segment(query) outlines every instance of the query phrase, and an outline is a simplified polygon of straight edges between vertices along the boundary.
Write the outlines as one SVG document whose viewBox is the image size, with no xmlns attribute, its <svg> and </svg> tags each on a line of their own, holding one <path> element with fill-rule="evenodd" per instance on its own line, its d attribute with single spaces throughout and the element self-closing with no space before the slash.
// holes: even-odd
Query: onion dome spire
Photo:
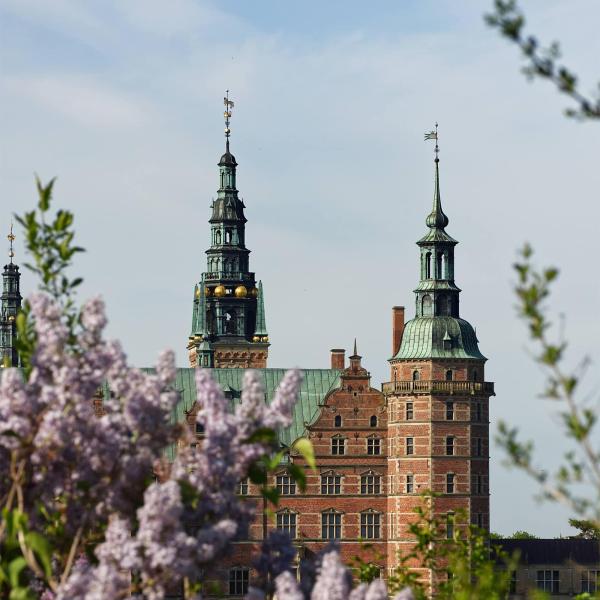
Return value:
<svg viewBox="0 0 600 600">
<path fill-rule="evenodd" d="M 441 202 L 439 178 L 439 147 L 438 142 L 439 138 L 438 131 L 438 124 L 436 121 L 435 130 L 425 134 L 425 140 L 435 139 L 436 143 L 434 151 L 435 153 L 435 176 L 434 195 L 432 211 L 426 218 L 426 225 L 432 229 L 439 229 L 443 230 L 448 224 L 449 220 L 442 209 Z"/>
<path fill-rule="evenodd" d="M 13 232 L 13 224 L 11 221 L 10 232 L 7 238 L 9 241 L 9 252 L 10 264 L 13 264 L 13 259 L 15 255 L 14 252 L 13 246 L 15 238 L 15 236 Z"/>
</svg>

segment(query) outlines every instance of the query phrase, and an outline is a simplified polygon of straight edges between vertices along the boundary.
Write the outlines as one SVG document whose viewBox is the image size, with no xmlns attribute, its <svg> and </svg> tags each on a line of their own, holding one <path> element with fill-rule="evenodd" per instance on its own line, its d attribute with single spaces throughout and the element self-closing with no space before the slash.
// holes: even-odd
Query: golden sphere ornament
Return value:
<svg viewBox="0 0 600 600">
<path fill-rule="evenodd" d="M 248 292 L 246 287 L 242 285 L 239 286 L 235 288 L 235 296 L 238 298 L 243 298 L 247 296 Z"/>
<path fill-rule="evenodd" d="M 226 294 L 226 290 L 224 286 L 222 285 L 218 285 L 214 290 L 214 295 L 217 297 L 221 297 L 225 295 Z"/>
</svg>

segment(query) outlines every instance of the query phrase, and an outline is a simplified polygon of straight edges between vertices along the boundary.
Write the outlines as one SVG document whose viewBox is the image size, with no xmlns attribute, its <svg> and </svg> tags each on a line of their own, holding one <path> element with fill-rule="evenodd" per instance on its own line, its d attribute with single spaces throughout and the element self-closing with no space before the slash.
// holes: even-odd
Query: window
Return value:
<svg viewBox="0 0 600 600">
<path fill-rule="evenodd" d="M 418 381 L 420 378 L 420 374 L 418 370 L 414 370 L 412 374 L 412 380 L 414 381 Z"/>
<path fill-rule="evenodd" d="M 361 476 L 361 494 L 365 495 L 380 494 L 381 492 L 381 476 L 375 473 L 369 472 Z"/>
<path fill-rule="evenodd" d="M 341 494 L 341 475 L 328 474 L 326 475 L 321 475 L 321 494 L 325 494 L 329 495 L 334 494 Z"/>
<path fill-rule="evenodd" d="M 340 415 L 336 415 L 334 418 L 334 427 L 338 428 L 342 426 L 342 418 Z"/>
<path fill-rule="evenodd" d="M 450 401 L 446 401 L 446 420 L 454 420 L 454 402 Z"/>
<path fill-rule="evenodd" d="M 432 253 L 428 252 L 425 255 L 425 278 L 428 279 L 431 277 L 431 254 Z"/>
<path fill-rule="evenodd" d="M 407 437 L 406 440 L 406 455 L 413 455 L 414 453 L 414 438 L 412 437 Z"/>
<path fill-rule="evenodd" d="M 407 402 L 406 405 L 406 420 L 413 420 L 414 418 L 414 406 L 413 402 Z"/>
<path fill-rule="evenodd" d="M 559 582 L 560 582 L 558 570 L 547 570 L 538 570 L 537 575 L 536 584 L 538 589 L 548 592 L 553 593 L 559 593 Z"/>
<path fill-rule="evenodd" d="M 328 540 L 336 540 L 341 539 L 341 514 L 333 511 L 329 511 L 322 513 L 322 538 Z"/>
<path fill-rule="evenodd" d="M 474 441 L 474 455 L 479 457 L 483 455 L 482 440 L 481 438 L 476 438 Z"/>
<path fill-rule="evenodd" d="M 276 486 L 278 491 L 280 495 L 295 495 L 296 491 L 296 485 L 294 480 L 288 475 L 278 475 L 276 478 Z"/>
<path fill-rule="evenodd" d="M 455 517 L 454 513 L 448 513 L 446 517 L 446 535 L 447 539 L 453 539 L 454 535 Z"/>
<path fill-rule="evenodd" d="M 366 539 L 380 539 L 381 521 L 381 516 L 379 513 L 371 512 L 361 513 L 361 538 Z"/>
<path fill-rule="evenodd" d="M 243 495 L 247 495 L 249 492 L 248 478 L 244 478 L 239 482 L 238 487 L 238 494 Z"/>
<path fill-rule="evenodd" d="M 370 426 L 373 427 L 377 427 L 378 422 L 377 417 L 376 415 L 372 415 L 370 418 Z"/>
<path fill-rule="evenodd" d="M 203 435 L 205 432 L 204 426 L 202 423 L 198 422 L 196 422 L 195 427 L 195 431 L 197 435 Z"/>
<path fill-rule="evenodd" d="M 483 479 L 482 475 L 478 474 L 474 474 L 473 476 L 472 474 L 472 494 L 479 495 L 483 494 Z"/>
<path fill-rule="evenodd" d="M 600 590 L 600 570 L 587 570 L 581 572 L 581 592 L 595 593 Z"/>
<path fill-rule="evenodd" d="M 451 494 L 455 492 L 455 474 L 451 473 L 447 473 L 446 476 L 446 492 L 447 494 Z"/>
<path fill-rule="evenodd" d="M 414 478 L 413 474 L 407 474 L 406 477 L 406 494 L 410 494 L 414 493 Z"/>
<path fill-rule="evenodd" d="M 446 381 L 452 381 L 453 379 L 453 374 L 452 370 L 447 370 L 445 374 L 445 377 Z"/>
<path fill-rule="evenodd" d="M 472 379 L 473 381 L 477 381 L 478 377 L 478 372 L 477 370 L 473 370 L 472 373 Z"/>
<path fill-rule="evenodd" d="M 367 440 L 367 455 L 381 455 L 381 439 L 374 437 L 369 437 Z"/>
<path fill-rule="evenodd" d="M 249 568 L 233 568 L 229 570 L 229 595 L 243 596 L 248 593 L 249 581 Z"/>
<path fill-rule="evenodd" d="M 341 437 L 337 436 L 332 438 L 331 443 L 331 447 L 332 455 L 345 455 L 345 439 Z"/>
<path fill-rule="evenodd" d="M 475 410 L 475 416 L 474 420 L 479 422 L 482 421 L 482 406 L 481 402 L 476 402 L 474 406 Z"/>
<path fill-rule="evenodd" d="M 484 520 L 483 513 L 475 513 L 474 517 L 473 522 L 477 527 L 482 529 L 484 526 Z"/>
<path fill-rule="evenodd" d="M 450 456 L 454 455 L 455 451 L 455 439 L 453 436 L 450 436 L 446 437 L 446 455 Z"/>
<path fill-rule="evenodd" d="M 283 511 L 276 514 L 276 525 L 277 529 L 285 532 L 289 535 L 291 539 L 295 539 L 297 536 L 297 514 L 287 511 Z"/>
</svg>

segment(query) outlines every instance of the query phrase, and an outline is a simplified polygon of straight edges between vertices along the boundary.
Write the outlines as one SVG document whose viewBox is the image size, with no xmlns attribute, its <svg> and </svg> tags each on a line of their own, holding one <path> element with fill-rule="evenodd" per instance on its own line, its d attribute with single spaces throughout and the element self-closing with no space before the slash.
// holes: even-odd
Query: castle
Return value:
<svg viewBox="0 0 600 600">
<path fill-rule="evenodd" d="M 430 489 L 436 496 L 431 500 L 433 516 L 445 524 L 445 535 L 452 537 L 458 513 L 483 530 L 489 530 L 489 401 L 495 384 L 485 381 L 485 358 L 480 351 L 474 328 L 460 316 L 460 290 L 455 283 L 455 240 L 446 231 L 449 221 L 442 208 L 437 133 L 427 134 L 436 141 L 432 208 L 425 220 L 426 234 L 417 241 L 419 282 L 415 290 L 415 317 L 405 322 L 405 307 L 392 308 L 390 379 L 379 390 L 374 387 L 355 345 L 348 359 L 344 349 L 332 349 L 329 368 L 303 370 L 304 378 L 292 425 L 278 434 L 282 447 L 289 449 L 288 461 L 304 462 L 294 449 L 294 441 L 306 435 L 313 443 L 318 471 L 307 471 L 307 490 L 301 491 L 283 464 L 271 481 L 281 496 L 274 515 L 266 515 L 259 491 L 247 480 L 240 482 L 238 493 L 256 504 L 256 519 L 216 570 L 207 574 L 225 596 L 242 597 L 253 579 L 252 564 L 262 540 L 273 528 L 288 532 L 298 550 L 298 565 L 330 543 L 337 541 L 344 561 L 350 564 L 356 556 L 386 577 L 414 543 L 409 527 L 415 508 L 423 503 L 420 493 Z M 201 445 L 203 432 L 196 419 L 197 409 L 194 368 L 209 368 L 232 404 L 240 400 L 244 369 L 256 369 L 262 379 L 269 402 L 286 369 L 267 367 L 269 346 L 263 285 L 251 271 L 246 243 L 244 204 L 237 193 L 237 162 L 230 150 L 229 125 L 233 103 L 226 97 L 226 149 L 219 162 L 219 190 L 212 206 L 206 270 L 194 286 L 191 330 L 186 346 L 190 368 L 177 369 L 176 387 L 180 395 L 174 418 L 189 423 Z M 534 586 L 554 593 L 591 590 L 599 559 L 586 540 L 529 540 L 525 542 L 496 540 L 523 549 L 523 567 L 513 573 L 512 597 L 517 598 Z M 13 234 L 10 230 L 10 263 L 4 266 L 0 319 L 0 366 L 19 366 L 16 320 L 21 304 L 19 267 L 13 262 Z M 433 584 L 430 573 L 417 564 L 410 565 Z M 559 558 L 551 564 L 546 560 L 550 546 Z M 581 570 L 581 585 L 572 584 Z"/>
<path fill-rule="evenodd" d="M 391 380 L 376 390 L 355 346 L 347 362 L 344 349 L 332 349 L 330 369 L 304 369 L 304 382 L 291 427 L 280 433 L 281 445 L 290 449 L 290 459 L 302 463 L 292 447 L 295 440 L 307 435 L 314 445 L 319 472 L 308 472 L 306 491 L 300 491 L 283 466 L 273 479 L 281 497 L 273 519 L 263 519 L 256 488 L 244 480 L 238 492 L 257 502 L 257 519 L 225 564 L 209 577 L 224 583 L 224 591 L 232 595 L 242 595 L 251 579 L 251 564 L 261 540 L 273 527 L 288 532 L 298 548 L 299 559 L 313 554 L 332 541 L 338 541 L 344 561 L 349 562 L 358 555 L 386 575 L 398 564 L 398 555 L 414 544 L 408 528 L 415 507 L 422 504 L 421 491 L 434 491 L 433 514 L 445 523 L 447 536 L 452 536 L 457 513 L 483 529 L 489 530 L 489 437 L 488 404 L 495 385 L 485 381 L 485 361 L 472 325 L 460 317 L 460 290 L 455 283 L 455 247 L 457 243 L 446 231 L 448 220 L 442 209 L 436 130 L 433 205 L 426 219 L 427 232 L 418 242 L 420 280 L 415 290 L 416 316 L 405 323 L 405 308 L 396 305 L 392 310 Z M 284 371 L 267 367 L 269 345 L 263 287 L 250 269 L 245 230 L 244 204 L 238 196 L 236 177 L 237 162 L 230 150 L 229 135 L 230 100 L 226 97 L 226 150 L 218 163 L 220 186 L 212 207 L 206 269 L 194 287 L 192 327 L 187 345 L 190 367 L 209 367 L 233 403 L 241 396 L 243 368 L 258 369 L 270 399 Z M 182 395 L 178 417 L 196 427 L 195 391 L 191 369 L 180 369 L 177 378 Z"/>
</svg>

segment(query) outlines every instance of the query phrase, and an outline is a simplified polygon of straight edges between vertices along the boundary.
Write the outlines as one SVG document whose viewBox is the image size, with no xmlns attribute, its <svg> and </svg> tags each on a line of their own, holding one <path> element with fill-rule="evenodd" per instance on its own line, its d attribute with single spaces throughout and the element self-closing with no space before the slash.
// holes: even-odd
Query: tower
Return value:
<svg viewBox="0 0 600 600">
<path fill-rule="evenodd" d="M 190 367 L 198 366 L 224 368 L 266 368 L 269 343 L 265 317 L 263 287 L 261 282 L 256 283 L 255 274 L 249 271 L 249 251 L 245 245 L 245 227 L 244 202 L 239 198 L 236 183 L 237 160 L 230 151 L 230 128 L 231 110 L 234 105 L 227 93 L 224 103 L 226 149 L 218 164 L 220 181 L 217 197 L 212 204 L 212 214 L 210 220 L 211 244 L 207 251 L 207 270 L 202 275 L 194 290 L 192 328 L 187 345 Z"/>
<path fill-rule="evenodd" d="M 454 282 L 454 249 L 457 243 L 445 230 L 449 220 L 442 210 L 439 177 L 439 161 L 436 129 L 425 137 L 436 140 L 433 208 L 425 220 L 429 232 L 417 242 L 420 250 L 420 282 L 414 291 L 416 304 L 415 318 L 404 324 L 404 308 L 393 308 L 393 354 L 390 360 L 392 382 L 382 384 L 388 405 L 388 472 L 390 484 L 388 507 L 391 523 L 387 566 L 396 566 L 398 553 L 414 546 L 407 525 L 414 517 L 413 509 L 424 501 L 418 494 L 430 490 L 436 495 L 432 500 L 433 515 L 446 524 L 445 536 L 451 537 L 464 518 L 484 529 L 489 529 L 489 441 L 488 400 L 494 394 L 493 383 L 485 382 L 484 366 L 487 359 L 480 353 L 474 328 L 460 316 L 459 305 L 460 290 Z M 432 578 L 432 573 L 422 572 L 423 577 Z"/>
<path fill-rule="evenodd" d="M 0 326 L 0 366 L 5 367 L 16 367 L 20 366 L 20 361 L 16 346 L 17 329 L 16 328 L 16 317 L 21 307 L 22 298 L 20 292 L 20 276 L 19 267 L 13 263 L 14 253 L 13 244 L 15 238 L 11 224 L 10 232 L 8 238 L 10 245 L 9 256 L 10 260 L 9 264 L 5 265 L 2 276 L 3 282 L 1 301 Z"/>
</svg>

